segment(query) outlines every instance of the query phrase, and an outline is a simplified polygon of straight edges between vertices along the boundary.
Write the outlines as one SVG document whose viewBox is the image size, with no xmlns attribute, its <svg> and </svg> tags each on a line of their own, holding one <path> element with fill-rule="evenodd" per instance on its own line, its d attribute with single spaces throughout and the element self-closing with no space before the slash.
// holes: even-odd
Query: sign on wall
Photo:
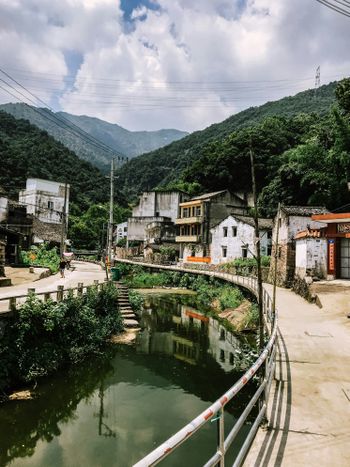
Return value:
<svg viewBox="0 0 350 467">
<path fill-rule="evenodd" d="M 334 271 L 335 269 L 335 241 L 333 240 L 329 240 L 329 269 L 330 271 Z"/>
<path fill-rule="evenodd" d="M 350 233 L 350 223 L 344 223 L 340 224 L 337 224 L 337 232 L 340 233 Z"/>
</svg>

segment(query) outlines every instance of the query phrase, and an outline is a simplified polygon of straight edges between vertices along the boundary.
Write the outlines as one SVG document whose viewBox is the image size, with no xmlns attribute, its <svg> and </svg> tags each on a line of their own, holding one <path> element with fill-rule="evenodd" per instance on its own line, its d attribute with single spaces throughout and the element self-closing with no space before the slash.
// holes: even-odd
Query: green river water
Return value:
<svg viewBox="0 0 350 467">
<path fill-rule="evenodd" d="M 0 406 L 0 466 L 65 467 L 127 467 L 132 465 L 205 409 L 236 381 L 242 373 L 242 355 L 249 345 L 246 338 L 234 336 L 215 320 L 206 316 L 191 305 L 192 296 L 168 295 L 147 295 L 141 318 L 142 330 L 135 346 L 116 346 L 106 352 L 103 358 L 94 358 L 40 381 L 36 389 L 38 397 L 34 400 L 8 403 Z M 208 424 L 159 465 L 193 467 L 201 466 L 216 451 L 216 422 Z M 225 420 L 227 428 L 232 427 L 247 401 L 253 388 L 249 384 L 240 397 L 226 407 Z M 229 454 L 227 465 L 232 465 L 232 461 L 248 427 L 244 427 L 239 438 Z"/>
</svg>

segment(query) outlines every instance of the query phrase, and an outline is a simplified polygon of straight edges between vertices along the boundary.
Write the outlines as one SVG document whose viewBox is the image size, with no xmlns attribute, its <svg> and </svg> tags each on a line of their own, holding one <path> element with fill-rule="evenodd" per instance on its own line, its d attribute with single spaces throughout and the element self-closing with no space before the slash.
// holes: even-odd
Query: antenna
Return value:
<svg viewBox="0 0 350 467">
<path fill-rule="evenodd" d="M 315 100 L 317 97 L 317 91 L 320 86 L 321 82 L 321 75 L 320 66 L 318 66 L 316 70 L 315 83 Z"/>
</svg>

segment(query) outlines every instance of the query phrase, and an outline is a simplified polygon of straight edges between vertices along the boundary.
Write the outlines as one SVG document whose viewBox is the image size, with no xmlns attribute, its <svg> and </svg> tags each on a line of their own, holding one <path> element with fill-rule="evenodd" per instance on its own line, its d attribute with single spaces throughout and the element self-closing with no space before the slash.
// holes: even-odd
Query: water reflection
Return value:
<svg viewBox="0 0 350 467">
<path fill-rule="evenodd" d="M 0 465 L 47 467 L 78 466 L 130 466 L 201 412 L 224 391 L 229 388 L 241 372 L 239 360 L 236 356 L 246 342 L 227 332 L 223 326 L 191 305 L 191 299 L 168 296 L 147 296 L 141 319 L 144 329 L 134 347 L 125 346 L 109 350 L 103 358 L 93 359 L 54 376 L 41 381 L 37 389 L 39 398 L 32 401 L 12 403 L 0 407 Z M 189 467 L 201 465 L 215 451 L 216 437 L 216 423 L 208 425 L 182 448 L 162 464 L 172 466 L 185 465 Z M 226 423 L 231 426 L 249 397 L 249 390 L 228 409 Z"/>
</svg>

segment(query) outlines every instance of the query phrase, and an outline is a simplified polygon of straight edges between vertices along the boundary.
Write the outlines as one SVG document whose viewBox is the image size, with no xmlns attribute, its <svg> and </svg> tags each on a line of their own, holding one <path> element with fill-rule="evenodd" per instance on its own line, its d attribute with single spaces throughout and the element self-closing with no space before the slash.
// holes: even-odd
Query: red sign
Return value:
<svg viewBox="0 0 350 467">
<path fill-rule="evenodd" d="M 334 271 L 335 267 L 334 268 L 335 260 L 335 245 L 334 240 L 329 242 L 329 269 L 330 271 Z"/>
</svg>

